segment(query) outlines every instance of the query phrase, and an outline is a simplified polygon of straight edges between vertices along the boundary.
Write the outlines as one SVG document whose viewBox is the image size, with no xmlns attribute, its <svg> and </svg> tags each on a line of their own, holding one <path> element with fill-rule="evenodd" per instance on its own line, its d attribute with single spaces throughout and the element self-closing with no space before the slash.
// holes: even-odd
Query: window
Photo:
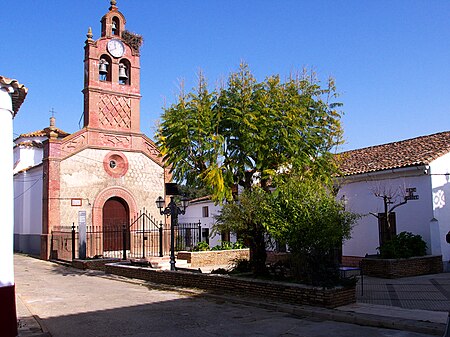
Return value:
<svg viewBox="0 0 450 337">
<path fill-rule="evenodd" d="M 202 217 L 206 218 L 209 217 L 209 210 L 208 206 L 204 206 L 203 208 L 202 206 Z"/>
<path fill-rule="evenodd" d="M 202 241 L 205 241 L 208 245 L 209 243 L 209 228 L 202 228 L 201 233 L 202 237 Z"/>
</svg>

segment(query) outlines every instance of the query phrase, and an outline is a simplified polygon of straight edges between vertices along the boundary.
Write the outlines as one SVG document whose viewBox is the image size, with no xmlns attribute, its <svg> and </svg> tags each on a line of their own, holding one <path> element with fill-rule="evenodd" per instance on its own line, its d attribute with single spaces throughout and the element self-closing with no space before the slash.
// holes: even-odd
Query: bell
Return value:
<svg viewBox="0 0 450 337">
<path fill-rule="evenodd" d="M 102 74 L 107 74 L 107 68 L 108 62 L 105 61 L 107 60 L 102 59 L 101 61 L 100 59 L 99 68 L 99 73 Z"/>
<path fill-rule="evenodd" d="M 119 79 L 127 79 L 128 77 L 126 73 L 126 66 L 122 64 L 120 64 L 119 67 Z"/>
</svg>

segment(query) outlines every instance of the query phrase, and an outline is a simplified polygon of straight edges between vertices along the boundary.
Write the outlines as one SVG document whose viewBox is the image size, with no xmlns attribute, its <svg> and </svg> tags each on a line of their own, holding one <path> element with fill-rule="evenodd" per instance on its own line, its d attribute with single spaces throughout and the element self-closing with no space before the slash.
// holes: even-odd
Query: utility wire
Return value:
<svg viewBox="0 0 450 337">
<path fill-rule="evenodd" d="M 19 195 L 14 198 L 14 200 L 19 199 L 17 198 L 21 197 L 32 188 L 41 180 L 43 179 L 41 178 L 37 180 L 33 183 L 33 184 Z"/>
</svg>

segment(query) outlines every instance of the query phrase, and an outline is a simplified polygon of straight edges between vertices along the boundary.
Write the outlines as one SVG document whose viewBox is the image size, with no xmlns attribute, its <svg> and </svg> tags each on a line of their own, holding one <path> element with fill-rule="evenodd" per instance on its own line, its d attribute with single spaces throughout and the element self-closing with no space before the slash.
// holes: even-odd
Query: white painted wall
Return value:
<svg viewBox="0 0 450 337">
<path fill-rule="evenodd" d="M 337 197 L 341 199 L 343 195 L 348 199 L 347 210 L 363 215 L 352 230 L 352 238 L 343 244 L 343 256 L 364 256 L 368 254 L 376 254 L 379 244 L 378 219 L 368 212 L 378 213 L 383 212 L 383 200 L 374 195 L 375 190 L 380 192 L 398 189 L 402 191 L 410 187 L 415 187 L 420 200 L 413 200 L 395 209 L 397 233 L 406 231 L 421 235 L 427 243 L 429 248 L 431 247 L 430 222 L 433 216 L 431 205 L 431 179 L 429 175 L 424 174 L 424 169 L 411 168 L 413 169 L 404 169 L 368 175 L 359 175 L 348 178 L 342 185 Z M 402 201 L 404 197 L 400 194 L 394 204 Z"/>
<path fill-rule="evenodd" d="M 200 220 L 203 229 L 205 227 L 209 228 L 210 233 L 212 233 L 212 227 L 214 224 L 214 216 L 220 213 L 221 207 L 220 205 L 215 205 L 214 202 L 207 200 L 209 201 L 203 201 L 197 202 L 190 204 L 186 211 L 184 215 L 179 215 L 179 223 L 198 223 Z M 210 237 L 209 242 L 210 248 L 220 244 L 221 239 L 221 235 L 219 234 Z M 202 208 L 207 206 L 209 210 L 209 217 L 203 217 Z M 236 237 L 232 232 L 230 239 L 232 242 L 236 242 Z"/>
<path fill-rule="evenodd" d="M 450 258 L 450 244 L 446 242 L 446 235 L 450 230 L 450 152 L 430 163 L 430 169 L 432 189 L 432 197 L 433 219 L 430 223 L 433 235 L 431 239 L 436 254 L 442 254 L 443 258 L 445 272 L 450 270 L 449 262 Z"/>
<path fill-rule="evenodd" d="M 43 155 L 43 148 L 28 146 L 18 145 L 20 146 L 15 146 L 13 151 L 14 155 L 14 174 L 24 169 L 30 168 L 42 163 Z M 21 137 L 15 140 L 15 144 L 19 144 L 22 142 L 28 142 L 33 141 L 41 143 L 48 137 Z"/>
<path fill-rule="evenodd" d="M 14 175 L 14 250 L 35 254 L 39 254 L 40 248 L 40 235 L 42 232 L 42 209 L 43 175 L 43 167 L 39 166 Z"/>
<path fill-rule="evenodd" d="M 13 154 L 11 150 L 11 145 L 13 137 L 13 116 L 11 94 L 15 90 L 10 86 L 2 86 L 0 89 L 0 125 L 2 126 L 0 134 L 0 155 L 3 165 L 0 165 L 0 181 L 1 185 L 0 202 L 0 209 L 2 216 L 2 220 L 0 223 L 0 254 L 1 258 L 0 269 L 0 287 L 10 286 L 14 285 L 13 252 L 13 216 L 14 212 L 13 195 L 12 167 L 13 163 Z"/>
</svg>

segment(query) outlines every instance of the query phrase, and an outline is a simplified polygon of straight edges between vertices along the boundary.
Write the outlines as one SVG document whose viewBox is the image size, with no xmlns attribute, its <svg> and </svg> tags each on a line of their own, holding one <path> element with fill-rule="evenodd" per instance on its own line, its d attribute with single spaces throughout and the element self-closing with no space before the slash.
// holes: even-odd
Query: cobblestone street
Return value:
<svg viewBox="0 0 450 337">
<path fill-rule="evenodd" d="M 315 337 L 336 336 L 352 337 L 401 336 L 423 337 L 428 335 L 386 329 L 382 329 L 310 318 L 298 318 L 285 313 L 230 302 L 193 293 L 189 294 L 177 291 L 166 290 L 144 283 L 112 279 L 100 272 L 82 271 L 21 255 L 15 255 L 16 279 L 16 294 L 27 310 L 39 320 L 47 332 L 53 337 L 90 336 L 216 336 L 307 336 Z M 26 329 L 21 329 L 21 336 L 32 336 L 26 333 Z"/>
</svg>

